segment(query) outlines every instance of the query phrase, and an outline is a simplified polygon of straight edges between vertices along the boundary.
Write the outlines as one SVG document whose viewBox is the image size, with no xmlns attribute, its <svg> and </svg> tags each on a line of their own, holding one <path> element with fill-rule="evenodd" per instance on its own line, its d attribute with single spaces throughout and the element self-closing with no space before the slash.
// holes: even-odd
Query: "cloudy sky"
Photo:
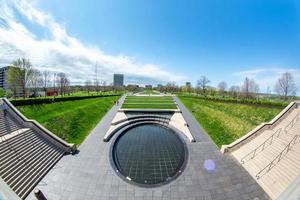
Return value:
<svg viewBox="0 0 300 200">
<path fill-rule="evenodd" d="M 253 78 L 259 83 L 261 91 L 265 92 L 268 87 L 273 88 L 276 81 L 283 72 L 289 71 L 294 75 L 297 85 L 300 91 L 300 4 L 298 0 L 280 0 L 266 1 L 256 0 L 246 1 L 232 0 L 224 1 L 218 0 L 206 1 L 198 0 L 180 1 L 166 0 L 162 1 L 116 0 L 35 0 L 18 1 L 0 0 L 0 66 L 8 65 L 17 58 L 22 57 L 29 58 L 35 67 L 42 70 L 59 71 L 67 73 L 73 83 L 84 82 L 89 79 L 94 79 L 96 64 L 99 76 L 102 81 L 112 82 L 112 73 L 125 73 L 126 83 L 153 84 L 171 82 L 182 84 L 186 81 L 190 81 L 194 84 L 201 75 L 206 75 L 211 81 L 211 85 L 215 86 L 221 81 L 225 81 L 230 85 L 239 85 L 246 76 Z"/>
</svg>

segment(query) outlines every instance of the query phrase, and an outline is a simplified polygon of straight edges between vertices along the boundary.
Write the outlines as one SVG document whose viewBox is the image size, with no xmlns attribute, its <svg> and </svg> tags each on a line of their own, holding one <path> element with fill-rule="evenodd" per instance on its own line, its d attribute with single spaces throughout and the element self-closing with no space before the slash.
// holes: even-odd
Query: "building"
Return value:
<svg viewBox="0 0 300 200">
<path fill-rule="evenodd" d="M 113 86 L 123 86 L 124 84 L 124 75 L 122 74 L 114 74 L 113 79 Z"/>
<path fill-rule="evenodd" d="M 145 88 L 148 89 L 152 89 L 152 85 L 145 85 Z"/>
<path fill-rule="evenodd" d="M 0 88 L 3 88 L 5 90 L 9 89 L 9 87 L 7 81 L 8 71 L 10 68 L 10 66 L 8 66 L 0 68 Z"/>
<path fill-rule="evenodd" d="M 186 87 L 191 87 L 191 82 L 186 82 Z"/>
</svg>

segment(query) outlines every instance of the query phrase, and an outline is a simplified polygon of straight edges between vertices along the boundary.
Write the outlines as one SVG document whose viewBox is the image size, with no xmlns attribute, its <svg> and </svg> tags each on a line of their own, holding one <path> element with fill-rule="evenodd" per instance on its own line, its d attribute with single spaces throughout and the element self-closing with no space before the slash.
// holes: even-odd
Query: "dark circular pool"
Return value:
<svg viewBox="0 0 300 200">
<path fill-rule="evenodd" d="M 187 151 L 184 143 L 174 131 L 166 127 L 156 124 L 142 124 L 130 128 L 118 136 L 113 145 L 112 154 L 113 162 L 118 172 L 126 179 L 135 183 L 149 186 L 153 186 L 168 182 L 178 175 L 179 175 L 185 162 L 186 152 Z"/>
</svg>

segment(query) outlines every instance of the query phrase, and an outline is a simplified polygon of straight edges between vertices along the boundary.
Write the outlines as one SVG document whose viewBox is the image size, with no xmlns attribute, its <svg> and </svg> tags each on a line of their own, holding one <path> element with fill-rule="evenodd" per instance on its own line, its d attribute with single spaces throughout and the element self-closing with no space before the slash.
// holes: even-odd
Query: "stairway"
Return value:
<svg viewBox="0 0 300 200">
<path fill-rule="evenodd" d="M 16 121 L 8 114 L 4 116 L 4 114 L 2 113 L 0 113 L 0 137 L 4 135 L 8 134 L 17 130 L 22 127 L 21 126 L 17 121 Z"/>
<path fill-rule="evenodd" d="M 26 197 L 34 187 L 41 179 L 57 162 L 64 154 L 63 150 L 52 144 L 47 140 L 34 131 L 30 129 L 29 130 L 3 141 L 0 144 L 0 176 L 10 187 L 17 195 L 23 199 L 27 198 Z"/>
<path fill-rule="evenodd" d="M 266 143 L 265 148 L 259 151 L 255 155 L 255 157 L 251 158 L 253 154 L 252 154 L 246 159 L 244 163 L 240 161 L 244 158 L 244 157 L 266 141 L 271 135 L 279 129 L 285 130 L 286 126 L 293 120 L 300 111 L 300 108 L 296 108 L 278 124 L 270 130 L 266 130 L 259 135 L 254 138 L 250 141 L 232 152 L 231 153 L 242 165 L 252 176 L 261 186 L 268 194 L 272 199 L 276 199 L 293 181 L 300 173 L 300 144 L 299 142 L 291 146 L 291 150 L 283 156 L 281 160 L 269 171 L 263 174 L 257 179 L 257 174 L 263 169 L 278 156 L 295 136 L 300 134 L 300 117 L 296 122 L 293 127 L 281 132 L 278 137 L 274 136 L 272 143 Z"/>
</svg>

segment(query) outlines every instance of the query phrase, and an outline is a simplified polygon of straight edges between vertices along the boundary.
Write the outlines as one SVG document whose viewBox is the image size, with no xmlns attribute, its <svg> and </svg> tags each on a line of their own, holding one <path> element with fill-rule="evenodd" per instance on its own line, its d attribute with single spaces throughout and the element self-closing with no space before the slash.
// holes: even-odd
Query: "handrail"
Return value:
<svg viewBox="0 0 300 200">
<path fill-rule="evenodd" d="M 254 158 L 254 157 L 259 154 L 258 153 L 263 151 L 264 150 L 266 145 L 269 140 L 271 141 L 267 144 L 271 145 L 273 141 L 274 136 L 277 134 L 277 137 L 279 137 L 281 132 L 282 132 L 282 128 L 277 129 L 270 137 L 269 137 L 261 144 L 253 150 L 247 154 L 243 157 L 243 159 L 242 157 L 240 162 L 243 164 L 246 162 L 246 158 L 250 156 L 251 155 L 252 155 L 250 159 L 249 160 Z M 257 152 L 260 147 L 262 147 L 261 151 Z"/>
<path fill-rule="evenodd" d="M 280 129 L 277 129 L 275 133 L 274 133 L 269 137 L 260 145 L 250 152 L 243 157 L 242 157 L 240 161 L 243 165 L 247 160 L 245 159 L 251 155 L 252 155 L 249 160 L 253 159 L 258 153 L 263 151 L 265 148 L 265 146 L 270 139 L 270 141 L 269 145 L 271 145 L 273 141 L 273 139 L 277 132 L 278 132 L 277 137 L 277 139 L 280 135 L 282 131 L 282 128 L 278 128 Z M 289 123 L 289 124 L 284 127 L 284 131 L 287 135 L 287 130 L 288 128 L 292 128 L 299 119 L 300 113 L 300 111 Z M 262 147 L 261 151 L 257 152 L 260 147 Z"/>
<path fill-rule="evenodd" d="M 272 169 L 283 157 L 284 156 L 291 150 L 292 146 L 292 145 L 296 144 L 298 138 L 300 138 L 300 135 L 295 135 L 291 141 L 286 146 L 272 161 L 256 174 L 256 178 L 258 179 L 260 178 Z"/>
<path fill-rule="evenodd" d="M 285 131 L 286 133 L 288 128 L 292 128 L 299 119 L 300 113 L 299 111 L 298 114 L 290 121 L 288 125 L 287 124 L 284 131 Z"/>
</svg>

